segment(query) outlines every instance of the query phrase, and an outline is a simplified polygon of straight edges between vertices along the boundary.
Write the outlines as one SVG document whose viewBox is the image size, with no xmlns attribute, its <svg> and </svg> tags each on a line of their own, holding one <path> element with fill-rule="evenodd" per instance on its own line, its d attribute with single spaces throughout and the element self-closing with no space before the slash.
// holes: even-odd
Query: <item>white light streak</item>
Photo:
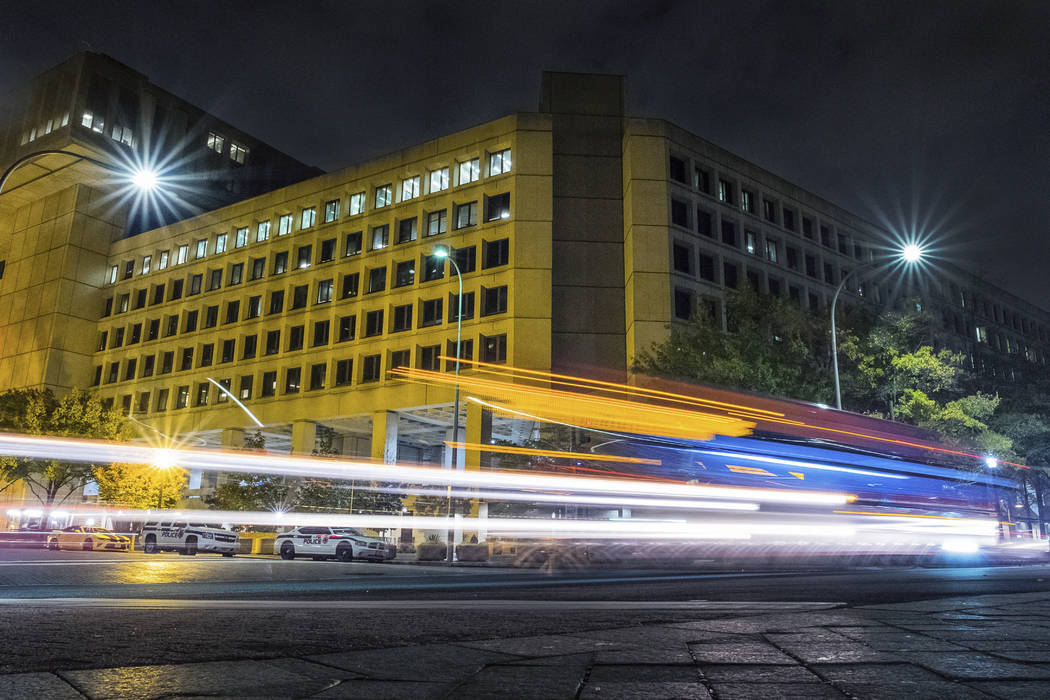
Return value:
<svg viewBox="0 0 1050 700">
<path fill-rule="evenodd" d="M 701 453 L 730 458 L 737 460 L 754 461 L 773 464 L 847 473 L 896 479 L 908 479 L 908 476 L 891 474 L 882 472 L 876 472 L 853 468 L 833 466 L 817 463 L 741 453 L 726 452 L 710 450 L 696 450 Z"/>
</svg>

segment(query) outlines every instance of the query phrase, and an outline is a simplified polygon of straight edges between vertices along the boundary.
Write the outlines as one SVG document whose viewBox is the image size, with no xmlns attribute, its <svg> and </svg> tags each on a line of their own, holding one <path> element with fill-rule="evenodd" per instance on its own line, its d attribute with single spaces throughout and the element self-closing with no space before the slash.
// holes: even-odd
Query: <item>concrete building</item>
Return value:
<svg viewBox="0 0 1050 700">
<path fill-rule="evenodd" d="M 408 382 L 387 375 L 397 365 L 449 371 L 457 337 L 458 280 L 450 264 L 433 253 L 445 246 L 463 274 L 463 357 L 525 368 L 625 379 L 635 357 L 701 306 L 719 316 L 726 293 L 745 284 L 814 309 L 823 309 L 845 273 L 867 262 L 891 234 L 667 121 L 626 116 L 622 76 L 547 73 L 538 111 L 514 114 L 334 172 L 305 179 L 127 237 L 127 207 L 102 206 L 107 191 L 90 168 L 51 167 L 17 189 L 0 194 L 0 259 L 7 263 L 0 285 L 0 388 L 89 386 L 157 431 L 209 444 L 238 445 L 248 418 L 212 381 L 224 386 L 264 422 L 268 448 L 310 453 L 323 429 L 343 454 L 438 463 L 447 461 L 453 399 L 450 390 Z M 1002 364 L 995 353 L 1046 363 L 1050 314 L 951 270 L 926 290 L 975 362 Z M 495 419 L 468 403 L 459 417 L 469 442 L 528 437 L 528 422 Z M 894 295 L 877 280 L 860 279 L 846 296 L 885 305 Z M 64 129 L 95 132 L 93 112 L 74 100 Z M 198 129 L 195 145 L 206 150 L 216 144 L 211 127 Z M 222 124 L 224 143 L 247 143 L 245 136 Z M 197 474 L 190 486 L 200 494 L 215 484 Z M 252 141 L 250 156 L 264 149 Z"/>
</svg>

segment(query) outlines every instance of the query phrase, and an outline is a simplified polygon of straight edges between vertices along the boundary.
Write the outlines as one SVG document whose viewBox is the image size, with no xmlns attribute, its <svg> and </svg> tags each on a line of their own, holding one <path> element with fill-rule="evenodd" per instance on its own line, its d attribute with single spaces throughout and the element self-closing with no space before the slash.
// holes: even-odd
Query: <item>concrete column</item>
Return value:
<svg viewBox="0 0 1050 700">
<path fill-rule="evenodd" d="M 377 460 L 381 460 L 387 464 L 393 464 L 397 462 L 398 432 L 398 413 L 393 411 L 377 411 L 372 414 L 372 425 L 371 458 Z"/>
<path fill-rule="evenodd" d="M 480 405 L 473 402 L 468 402 L 465 431 L 461 430 L 461 435 L 465 434 L 464 441 L 469 444 L 490 444 L 492 437 L 492 412 Z M 470 469 L 479 469 L 483 466 L 489 466 L 488 454 L 469 449 L 465 451 L 465 466 Z M 462 461 L 459 469 L 464 466 Z"/>
<path fill-rule="evenodd" d="M 221 434 L 221 443 L 224 448 L 233 449 L 238 449 L 244 447 L 245 430 L 241 428 L 224 428 Z"/>
<path fill-rule="evenodd" d="M 315 446 L 317 427 L 315 422 L 311 421 L 301 420 L 292 423 L 291 454 L 307 455 L 311 454 Z"/>
</svg>

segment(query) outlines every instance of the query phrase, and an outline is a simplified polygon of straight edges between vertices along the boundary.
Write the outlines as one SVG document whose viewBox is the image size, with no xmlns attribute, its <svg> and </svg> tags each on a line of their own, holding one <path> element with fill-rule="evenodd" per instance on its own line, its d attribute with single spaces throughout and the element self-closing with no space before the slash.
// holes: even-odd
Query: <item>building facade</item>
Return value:
<svg viewBox="0 0 1050 700">
<path fill-rule="evenodd" d="M 892 234 L 666 121 L 626 116 L 621 76 L 547 73 L 538 111 L 514 114 L 332 173 L 317 175 L 130 236 L 126 207 L 107 206 L 107 187 L 89 169 L 40 172 L 20 190 L 0 194 L 0 333 L 0 387 L 91 387 L 149 429 L 200 444 L 237 446 L 250 423 L 244 407 L 263 424 L 268 448 L 310 453 L 322 431 L 342 454 L 437 463 L 447 460 L 453 401 L 449 389 L 405 381 L 388 373 L 399 365 L 451 372 L 458 339 L 466 359 L 624 380 L 636 356 L 701 307 L 720 316 L 725 296 L 745 284 L 815 310 L 824 308 L 846 273 L 871 261 Z M 1001 354 L 1041 368 L 1048 354 L 1050 314 L 948 267 L 924 289 L 976 366 L 1005 368 Z M 528 437 L 528 422 L 496 419 L 468 402 L 459 416 L 469 442 Z M 890 304 L 896 296 L 882 281 L 858 276 L 845 295 L 855 303 Z M 73 101 L 68 121 L 94 133 L 94 111 Z M 215 150 L 218 126 L 196 130 L 196 147 Z M 203 494 L 216 482 L 195 474 L 190 488 Z M 223 150 L 246 137 L 224 126 Z"/>
</svg>

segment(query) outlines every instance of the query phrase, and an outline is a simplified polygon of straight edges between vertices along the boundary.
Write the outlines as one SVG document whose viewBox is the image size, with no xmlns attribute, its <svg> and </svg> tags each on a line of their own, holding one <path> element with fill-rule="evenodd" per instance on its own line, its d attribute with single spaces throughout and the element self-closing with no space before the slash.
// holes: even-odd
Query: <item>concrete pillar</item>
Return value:
<svg viewBox="0 0 1050 700">
<path fill-rule="evenodd" d="M 232 449 L 238 449 L 244 447 L 245 430 L 241 428 L 224 428 L 221 434 L 221 443 L 223 448 Z"/>
<path fill-rule="evenodd" d="M 490 444 L 492 437 L 492 412 L 480 405 L 473 402 L 467 402 L 467 408 L 466 427 L 465 431 L 461 430 L 461 436 L 465 434 L 463 441 L 469 444 Z M 488 459 L 489 453 L 485 453 L 474 450 L 466 450 L 466 458 L 465 467 L 471 469 L 479 469 L 483 466 L 488 466 Z"/>
<path fill-rule="evenodd" d="M 300 420 L 292 423 L 291 454 L 306 455 L 310 455 L 315 446 L 317 429 L 316 423 L 312 421 Z"/>
<path fill-rule="evenodd" d="M 398 432 L 398 422 L 399 418 L 397 412 L 391 411 L 377 411 L 372 414 L 372 425 L 371 458 L 377 460 L 381 460 L 387 464 L 393 464 L 397 462 Z"/>
</svg>

